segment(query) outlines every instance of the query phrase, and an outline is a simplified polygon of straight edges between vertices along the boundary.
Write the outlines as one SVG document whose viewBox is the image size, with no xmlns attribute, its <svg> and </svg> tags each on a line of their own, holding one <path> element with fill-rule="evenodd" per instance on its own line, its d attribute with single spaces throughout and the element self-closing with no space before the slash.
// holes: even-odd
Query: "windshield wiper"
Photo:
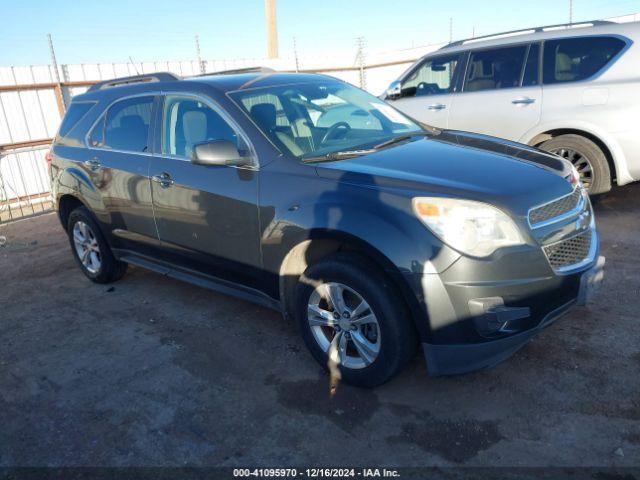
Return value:
<svg viewBox="0 0 640 480">
<path fill-rule="evenodd" d="M 305 163 L 323 162 L 328 161 L 333 161 L 347 159 L 352 158 L 371 153 L 373 153 L 377 150 L 374 148 L 372 149 L 368 149 L 350 150 L 334 152 L 329 153 L 325 155 L 313 157 L 304 158 L 302 161 Z"/>
<path fill-rule="evenodd" d="M 422 131 L 418 132 L 414 132 L 397 136 L 390 139 L 374 146 L 373 149 L 377 150 L 386 148 L 390 146 L 410 139 L 416 136 L 424 136 L 429 135 L 429 132 Z"/>
</svg>

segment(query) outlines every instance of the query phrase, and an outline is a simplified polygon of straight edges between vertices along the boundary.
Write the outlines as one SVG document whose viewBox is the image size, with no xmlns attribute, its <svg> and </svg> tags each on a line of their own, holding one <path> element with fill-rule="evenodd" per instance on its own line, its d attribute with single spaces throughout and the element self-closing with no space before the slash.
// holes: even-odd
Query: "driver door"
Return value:
<svg viewBox="0 0 640 480">
<path fill-rule="evenodd" d="M 154 213 L 164 259 L 174 265 L 189 270 L 247 285 L 255 284 L 260 273 L 261 259 L 259 241 L 258 200 L 258 168 L 220 165 L 198 165 L 190 161 L 190 155 L 196 143 L 213 140 L 227 140 L 235 144 L 240 152 L 250 152 L 244 137 L 219 109 L 206 99 L 186 94 L 164 96 L 160 126 L 161 152 L 152 159 L 150 169 Z"/>
<path fill-rule="evenodd" d="M 414 68 L 401 82 L 401 93 L 398 99 L 385 99 L 395 107 L 418 121 L 440 128 L 447 128 L 449 123 L 449 113 L 458 80 L 459 72 L 463 66 L 464 53 L 457 53 L 446 55 L 441 55 L 425 59 Z"/>
</svg>

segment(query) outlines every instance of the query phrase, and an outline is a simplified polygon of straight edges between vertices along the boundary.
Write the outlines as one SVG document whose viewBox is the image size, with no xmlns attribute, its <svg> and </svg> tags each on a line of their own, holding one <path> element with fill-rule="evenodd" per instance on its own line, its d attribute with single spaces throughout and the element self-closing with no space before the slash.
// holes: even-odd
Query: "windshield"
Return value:
<svg viewBox="0 0 640 480">
<path fill-rule="evenodd" d="M 328 80 L 323 82 L 268 87 L 234 92 L 230 95 L 252 119 L 268 138 L 283 151 L 302 159 L 325 156 L 340 152 L 367 149 L 398 136 L 422 132 L 422 128 L 413 121 L 376 97 L 346 83 Z"/>
</svg>

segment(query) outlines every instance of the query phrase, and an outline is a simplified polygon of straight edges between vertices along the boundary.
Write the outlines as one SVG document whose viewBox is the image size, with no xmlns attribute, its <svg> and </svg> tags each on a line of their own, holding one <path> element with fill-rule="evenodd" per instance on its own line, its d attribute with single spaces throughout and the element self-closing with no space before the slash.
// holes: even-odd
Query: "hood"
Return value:
<svg viewBox="0 0 640 480">
<path fill-rule="evenodd" d="M 568 161 L 525 145 L 482 135 L 455 131 L 443 131 L 438 134 L 426 137 L 416 137 L 410 141 L 380 151 L 350 159 L 316 164 L 318 175 L 339 181 L 366 186 L 408 190 L 413 195 L 440 195 L 471 199 L 505 206 L 512 211 L 525 214 L 530 207 L 549 201 L 571 192 L 572 186 L 565 178 L 570 172 L 571 166 Z"/>
</svg>

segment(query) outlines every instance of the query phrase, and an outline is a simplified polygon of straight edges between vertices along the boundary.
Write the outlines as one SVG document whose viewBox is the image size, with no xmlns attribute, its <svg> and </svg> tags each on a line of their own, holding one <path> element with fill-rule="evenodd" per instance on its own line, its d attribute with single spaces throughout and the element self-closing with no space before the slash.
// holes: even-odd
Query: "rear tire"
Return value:
<svg viewBox="0 0 640 480">
<path fill-rule="evenodd" d="M 594 195 L 606 192 L 611 189 L 611 174 L 608 161 L 605 154 L 596 143 L 585 137 L 574 134 L 568 134 L 555 137 L 539 145 L 541 149 L 561 156 L 566 159 L 572 162 L 578 171 L 581 180 L 587 189 L 590 195 Z"/>
<path fill-rule="evenodd" d="M 89 211 L 84 207 L 78 207 L 70 213 L 67 230 L 72 252 L 76 261 L 85 275 L 95 283 L 109 283 L 119 280 L 126 273 L 127 264 L 115 258 L 98 225 Z"/>
<path fill-rule="evenodd" d="M 350 384 L 363 387 L 373 387 L 386 382 L 396 375 L 415 354 L 417 344 L 415 330 L 403 300 L 394 285 L 376 268 L 360 257 L 341 253 L 332 256 L 308 268 L 301 277 L 296 290 L 296 318 L 303 338 L 311 353 L 321 366 L 334 373 L 339 370 L 339 378 Z M 332 306 L 332 297 L 337 299 L 338 307 Z"/>
</svg>

